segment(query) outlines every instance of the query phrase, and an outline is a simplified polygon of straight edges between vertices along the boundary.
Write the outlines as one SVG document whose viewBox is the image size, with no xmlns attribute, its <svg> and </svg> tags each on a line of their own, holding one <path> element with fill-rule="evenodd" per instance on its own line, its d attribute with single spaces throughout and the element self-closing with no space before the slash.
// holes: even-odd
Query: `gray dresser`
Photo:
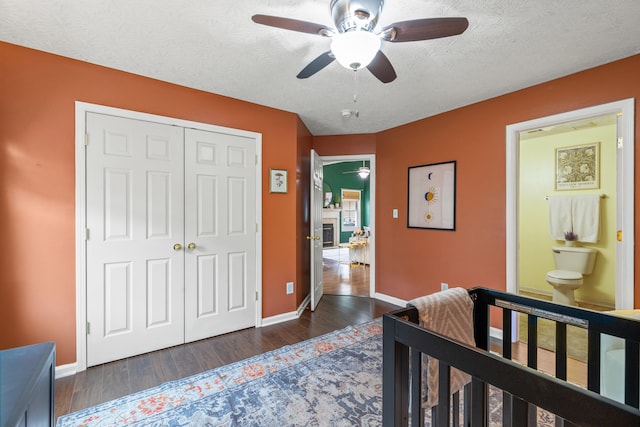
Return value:
<svg viewBox="0 0 640 427">
<path fill-rule="evenodd" d="M 54 426 L 55 352 L 55 345 L 52 341 L 38 344 L 0 351 L 0 427 L 29 426 L 27 427 Z"/>
</svg>

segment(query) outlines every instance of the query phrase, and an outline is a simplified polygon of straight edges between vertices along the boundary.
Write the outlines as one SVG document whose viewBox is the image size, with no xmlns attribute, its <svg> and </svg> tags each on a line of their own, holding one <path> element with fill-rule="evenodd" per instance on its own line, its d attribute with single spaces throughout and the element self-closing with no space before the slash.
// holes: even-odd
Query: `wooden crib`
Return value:
<svg viewBox="0 0 640 427">
<path fill-rule="evenodd" d="M 383 426 L 422 426 L 425 418 L 421 404 L 421 381 L 411 381 L 420 378 L 422 353 L 439 360 L 439 404 L 430 410 L 431 426 L 489 426 L 489 385 L 500 390 L 502 413 L 501 422 L 503 426 L 520 426 L 536 425 L 536 406 L 555 415 L 555 426 L 640 426 L 640 371 L 640 322 L 570 306 L 566 306 L 483 288 L 474 288 L 468 291 L 474 303 L 474 335 L 477 347 L 471 347 L 432 332 L 418 325 L 418 310 L 413 306 L 383 315 Z M 621 403 L 601 395 L 601 333 L 625 339 L 625 402 Z M 577 326 L 587 330 L 587 390 L 567 382 L 567 325 Z M 556 336 L 555 375 L 541 372 L 537 369 L 537 323 L 541 317 L 555 322 Z M 517 312 L 526 314 L 528 327 L 527 366 L 512 360 L 511 334 L 514 316 Z M 470 374 L 473 380 L 461 392 L 451 395 L 449 391 L 449 371 L 453 367 Z M 490 314 L 502 316 L 504 340 L 493 343 L 496 351 L 490 352 Z"/>
</svg>

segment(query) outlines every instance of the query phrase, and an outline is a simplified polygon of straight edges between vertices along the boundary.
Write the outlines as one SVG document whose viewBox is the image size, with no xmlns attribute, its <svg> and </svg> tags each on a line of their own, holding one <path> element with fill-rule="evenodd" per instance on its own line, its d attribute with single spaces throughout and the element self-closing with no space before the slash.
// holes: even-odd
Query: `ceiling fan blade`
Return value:
<svg viewBox="0 0 640 427">
<path fill-rule="evenodd" d="M 327 51 L 322 54 L 315 59 L 304 68 L 296 77 L 300 79 L 304 79 L 310 77 L 324 68 L 333 62 L 335 58 L 331 53 L 331 51 Z"/>
<path fill-rule="evenodd" d="M 275 16 L 256 14 L 250 19 L 259 24 L 280 28 L 288 30 L 325 36 L 331 36 L 334 32 L 333 30 L 323 25 L 305 21 L 298 20 Z"/>
<path fill-rule="evenodd" d="M 387 41 L 394 42 L 404 42 L 426 40 L 451 36 L 461 34 L 467 29 L 469 24 L 467 18 L 457 17 L 443 17 L 439 18 L 428 18 L 394 23 L 382 30 L 382 34 L 390 34 Z"/>
<path fill-rule="evenodd" d="M 370 72 L 383 83 L 387 83 L 391 82 L 396 79 L 397 75 L 392 65 L 389 60 L 380 49 L 372 61 L 367 67 Z"/>
</svg>

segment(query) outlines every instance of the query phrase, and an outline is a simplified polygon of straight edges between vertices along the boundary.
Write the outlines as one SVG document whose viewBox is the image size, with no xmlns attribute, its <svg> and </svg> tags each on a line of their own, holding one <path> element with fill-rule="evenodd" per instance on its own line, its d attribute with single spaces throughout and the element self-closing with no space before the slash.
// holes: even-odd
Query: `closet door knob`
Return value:
<svg viewBox="0 0 640 427">
<path fill-rule="evenodd" d="M 182 250 L 182 245 L 179 243 L 177 243 L 173 245 L 173 249 L 176 251 L 178 251 Z"/>
<path fill-rule="evenodd" d="M 194 243 L 190 243 L 187 245 L 187 249 L 192 250 L 196 248 L 196 244 Z"/>
</svg>

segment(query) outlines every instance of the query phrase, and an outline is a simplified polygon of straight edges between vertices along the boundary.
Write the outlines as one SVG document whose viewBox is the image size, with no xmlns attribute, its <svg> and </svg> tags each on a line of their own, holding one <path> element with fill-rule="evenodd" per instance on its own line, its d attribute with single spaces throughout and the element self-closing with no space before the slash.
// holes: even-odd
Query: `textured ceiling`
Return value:
<svg viewBox="0 0 640 427">
<path fill-rule="evenodd" d="M 640 49 L 640 0 L 620 0 L 605 2 L 598 0 L 436 0 L 387 0 L 377 28 L 399 21 L 435 17 L 468 17 L 470 27 L 460 36 L 427 41 L 400 43 L 383 43 L 382 49 L 395 67 L 398 77 L 393 83 L 382 84 L 366 70 L 354 72 L 345 69 L 335 62 L 307 80 L 296 79 L 298 72 L 313 59 L 329 49 L 331 39 L 254 24 L 251 19 L 252 14 L 267 14 L 315 22 L 333 27 L 329 10 L 330 0 L 188 0 L 0 0 L 0 40 L 202 90 L 297 113 L 314 135 L 376 132 L 639 53 Z M 345 109 L 359 110 L 359 117 L 344 118 L 340 112 Z M 356 90 L 358 95 L 355 106 L 352 97 Z"/>
</svg>

